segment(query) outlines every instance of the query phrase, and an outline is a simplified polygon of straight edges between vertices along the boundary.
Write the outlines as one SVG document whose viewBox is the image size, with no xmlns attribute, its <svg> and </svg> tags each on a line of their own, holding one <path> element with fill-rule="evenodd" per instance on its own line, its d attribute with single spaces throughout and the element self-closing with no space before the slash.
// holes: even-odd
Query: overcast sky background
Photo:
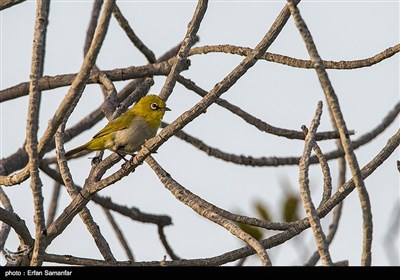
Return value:
<svg viewBox="0 0 400 280">
<path fill-rule="evenodd" d="M 269 206 L 275 221 L 281 221 L 280 209 L 283 198 L 282 182 L 288 182 L 294 191 L 298 191 L 298 166 L 269 167 L 253 168 L 236 165 L 211 157 L 177 138 L 172 138 L 158 150 L 154 157 L 175 179 L 192 192 L 220 207 L 252 216 L 256 215 L 251 204 L 259 200 Z M 353 60 L 367 58 L 399 43 L 399 1 L 302 1 L 299 8 L 312 34 L 321 57 L 327 60 Z M 309 126 L 319 99 L 324 101 L 324 109 L 319 131 L 332 130 L 323 92 L 314 71 L 295 68 L 260 60 L 222 97 L 257 117 L 275 126 L 299 130 L 302 124 Z M 183 258 L 212 257 L 243 246 L 242 242 L 221 227 L 201 217 L 188 207 L 177 201 L 163 186 L 149 167 L 144 164 L 128 177 L 100 192 L 119 204 L 138 207 L 142 212 L 171 215 L 174 224 L 165 229 L 168 240 L 176 253 Z M 373 66 L 355 70 L 328 70 L 329 77 L 338 96 L 347 127 L 356 131 L 355 139 L 378 125 L 399 99 L 399 54 Z M 303 150 L 303 141 L 280 138 L 261 132 L 217 105 L 212 105 L 207 111 L 183 130 L 211 146 L 227 152 L 258 157 L 267 156 L 300 156 Z M 200 41 L 196 46 L 223 44 L 254 47 L 266 33 L 284 5 L 285 1 L 211 1 L 199 31 Z M 93 3 L 89 1 L 51 1 L 44 75 L 54 75 L 78 72 L 82 62 L 84 41 Z M 137 35 L 159 57 L 182 40 L 197 3 L 193 1 L 116 1 Z M 36 1 L 27 1 L 1 12 L 0 88 L 4 89 L 29 79 Z M 396 203 L 399 204 L 399 175 L 395 165 L 400 153 L 396 151 L 366 182 L 371 201 L 374 225 L 372 265 L 400 265 L 398 258 L 389 260 L 384 247 L 384 238 L 390 225 Z M 357 193 L 353 192 L 345 201 L 339 228 L 330 250 L 334 261 L 349 260 L 350 265 L 360 265 L 362 240 L 362 213 Z M 116 21 L 113 17 L 96 65 L 105 70 L 147 64 L 145 57 L 136 50 Z M 24 97 L 0 104 L 0 158 L 8 157 L 24 143 L 28 98 Z M 244 57 L 218 53 L 190 57 L 192 67 L 183 74 L 207 91 L 228 74 Z M 166 254 L 159 240 L 156 226 L 139 223 L 115 214 L 137 261 L 162 260 Z M 47 252 L 102 259 L 101 255 L 83 223 L 77 216 L 63 234 L 53 241 Z M 307 230 L 301 236 L 269 251 L 272 262 L 276 265 L 300 265 L 306 261 L 315 248 L 311 230 Z M 306 48 L 291 18 L 268 51 L 308 60 Z M 6 189 L 15 211 L 27 224 L 34 236 L 32 194 L 28 182 Z M 172 110 L 165 115 L 164 120 L 170 122 L 199 101 L 200 97 L 178 84 L 167 103 Z M 88 85 L 77 107 L 66 125 L 71 126 L 101 104 L 102 96 L 98 85 Z M 43 92 L 40 116 L 39 138 L 69 88 L 65 87 Z M 370 143 L 355 151 L 361 168 L 378 153 L 400 126 L 397 119 L 386 131 Z M 118 261 L 127 259 L 99 205 L 89 202 L 88 206 Z M 90 168 L 90 160 L 85 157 L 69 163 L 75 182 L 82 186 Z M 321 167 L 314 165 L 309 172 L 314 204 L 319 204 L 322 191 Z M 96 126 L 65 145 L 67 150 L 85 142 L 106 124 L 104 120 Z M 47 176 L 42 175 L 46 210 L 54 184 Z M 5 248 L 15 250 L 19 240 L 12 230 Z M 64 190 L 61 195 L 58 216 L 71 200 Z M 155 77 L 155 84 L 150 91 L 158 94 L 166 77 Z M 335 191 L 337 180 L 337 160 L 330 162 Z M 334 141 L 319 143 L 325 153 L 335 149 Z M 252 256 L 245 264 L 260 265 L 259 258 Z M 326 232 L 331 219 L 329 214 L 322 222 Z M 399 238 L 391 245 L 399 252 Z M 120 89 L 128 82 L 116 82 L 115 86 Z"/>
</svg>

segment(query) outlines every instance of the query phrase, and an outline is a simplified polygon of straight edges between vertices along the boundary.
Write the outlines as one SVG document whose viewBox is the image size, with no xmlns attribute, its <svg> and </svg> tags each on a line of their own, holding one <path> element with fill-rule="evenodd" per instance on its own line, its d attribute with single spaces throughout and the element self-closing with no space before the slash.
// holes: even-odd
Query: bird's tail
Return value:
<svg viewBox="0 0 400 280">
<path fill-rule="evenodd" d="M 66 153 L 65 152 L 65 157 L 68 159 L 72 158 L 75 155 L 83 151 L 88 150 L 88 143 L 87 143 L 85 144 L 84 144 L 76 148 L 71 150 Z"/>
</svg>

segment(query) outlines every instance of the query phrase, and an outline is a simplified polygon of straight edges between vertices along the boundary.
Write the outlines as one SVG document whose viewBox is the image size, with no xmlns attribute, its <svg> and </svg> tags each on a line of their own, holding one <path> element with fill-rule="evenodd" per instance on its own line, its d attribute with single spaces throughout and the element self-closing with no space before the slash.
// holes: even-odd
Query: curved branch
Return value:
<svg viewBox="0 0 400 280">
<path fill-rule="evenodd" d="M 143 78 L 158 75 L 168 75 L 171 68 L 171 64 L 174 60 L 174 57 L 170 60 L 158 63 L 134 67 L 134 66 L 123 68 L 119 68 L 111 70 L 106 70 L 99 72 L 92 72 L 87 78 L 86 84 L 91 84 L 100 83 L 99 76 L 103 73 L 112 81 L 123 81 L 138 78 Z M 52 76 L 45 76 L 40 79 L 38 85 L 40 90 L 48 90 L 71 85 L 77 78 L 79 74 L 73 73 L 75 74 L 67 74 Z M 29 91 L 29 82 L 24 82 L 17 85 L 0 91 L 0 103 L 9 100 L 21 97 L 27 95 Z M 185 68 L 186 70 L 188 65 L 187 64 Z"/>
<path fill-rule="evenodd" d="M 166 236 L 164 232 L 164 227 L 162 226 L 158 226 L 158 231 L 159 237 L 162 243 L 168 254 L 172 260 L 177 260 L 181 259 L 181 258 L 177 256 L 169 244 L 166 238 Z"/>
<path fill-rule="evenodd" d="M 264 266 L 271 265 L 271 262 L 267 254 L 257 240 L 249 234 L 240 229 L 240 228 L 229 220 L 212 211 L 207 204 L 203 204 L 203 200 L 185 188 L 176 181 L 157 163 L 151 155 L 146 158 L 146 161 L 156 174 L 164 186 L 180 201 L 191 208 L 200 215 L 218 224 L 226 229 L 231 233 L 244 241 L 256 251 L 260 258 Z"/>
<path fill-rule="evenodd" d="M 350 61 L 337 61 L 323 60 L 326 69 L 349 70 L 372 66 L 386 59 L 387 59 L 400 52 L 400 44 L 396 44 L 395 46 L 390 47 L 379 53 L 371 57 L 363 59 Z M 191 49 L 189 56 L 211 53 L 226 53 L 243 56 L 248 55 L 252 50 L 251 48 L 226 44 L 224 45 L 215 45 L 198 47 Z M 309 60 L 303 60 L 283 55 L 266 52 L 260 59 L 263 59 L 272 62 L 297 68 L 314 69 L 313 63 Z"/>
<path fill-rule="evenodd" d="M 29 246 L 33 246 L 34 242 L 34 240 L 31 235 L 28 228 L 27 227 L 24 220 L 21 219 L 17 214 L 13 213 L 10 212 L 0 207 L 0 220 L 10 226 L 17 233 L 24 243 L 25 244 Z"/>
<path fill-rule="evenodd" d="M 179 50 L 175 57 L 174 62 L 163 86 L 159 94 L 160 98 L 164 99 L 166 101 L 170 95 L 176 83 L 177 78 L 179 74 L 184 68 L 188 64 L 187 57 L 191 48 L 195 42 L 195 37 L 200 27 L 200 25 L 207 9 L 208 4 L 208 0 L 199 0 L 194 13 L 191 20 L 188 25 L 186 34 Z"/>
<path fill-rule="evenodd" d="M 300 187 L 300 193 L 308 220 L 313 231 L 319 254 L 324 266 L 331 266 L 333 263 L 329 252 L 328 245 L 326 238 L 321 226 L 319 218 L 314 205 L 312 201 L 311 196 L 309 185 L 308 170 L 309 172 L 309 160 L 311 152 L 315 143 L 315 133 L 320 123 L 320 119 L 322 114 L 322 101 L 319 101 L 317 109 L 309 130 L 306 136 L 303 155 L 300 160 L 299 165 L 300 173 L 299 177 Z"/>
<path fill-rule="evenodd" d="M 142 54 L 146 57 L 149 63 L 155 63 L 156 59 L 156 58 L 153 52 L 139 39 L 130 26 L 128 21 L 127 20 L 123 15 L 120 10 L 118 6 L 116 5 L 113 11 L 113 15 L 121 27 L 125 32 L 128 37 L 131 41 Z"/>
<path fill-rule="evenodd" d="M 129 261 L 134 261 L 134 257 L 131 249 L 123 233 L 109 210 L 105 208 L 102 208 L 115 233 L 123 248 L 124 249 Z"/>
<path fill-rule="evenodd" d="M 261 131 L 272 134 L 277 136 L 284 137 L 290 139 L 297 139 L 304 140 L 305 137 L 303 132 L 276 127 L 269 124 L 260 119 L 255 117 L 238 107 L 219 97 L 215 102 L 215 103 L 224 108 L 243 119 L 247 123 L 254 126 Z M 188 89 L 193 91 L 203 97 L 208 93 L 198 86 L 192 81 L 183 77 L 184 76 L 178 76 L 178 81 Z M 320 132 L 316 134 L 316 141 L 325 140 L 339 138 L 338 132 L 334 131 L 328 132 Z M 354 134 L 354 131 L 349 131 L 350 135 Z"/>
</svg>

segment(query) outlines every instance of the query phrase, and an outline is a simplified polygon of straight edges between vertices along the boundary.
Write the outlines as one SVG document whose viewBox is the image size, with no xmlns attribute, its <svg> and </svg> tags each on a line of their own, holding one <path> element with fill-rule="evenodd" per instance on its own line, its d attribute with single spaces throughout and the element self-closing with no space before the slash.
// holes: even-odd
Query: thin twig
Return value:
<svg viewBox="0 0 400 280">
<path fill-rule="evenodd" d="M 208 258 L 187 260 L 167 261 L 163 262 L 164 265 L 191 266 L 198 265 L 196 266 L 214 265 L 212 266 L 222 265 L 254 254 L 254 251 L 248 247 L 244 247 L 242 248 L 227 252 L 218 256 Z M 364 179 L 371 175 L 378 167 L 382 165 L 386 160 L 396 149 L 400 144 L 400 128 L 388 141 L 386 145 L 381 150 L 371 161 L 362 168 L 361 172 Z M 303 220 L 293 223 L 293 226 L 288 230 L 270 237 L 261 241 L 262 245 L 267 249 L 277 246 L 296 236 L 306 229 L 310 227 L 307 219 L 303 219 Z M 356 187 L 352 178 L 338 189 L 334 195 L 323 205 L 317 209 L 319 218 L 325 217 L 334 207 L 340 203 L 356 188 Z M 144 265 L 153 265 L 158 266 L 160 262 L 148 262 Z M 119 265 L 131 265 L 133 264 L 125 264 L 119 263 Z M 142 263 L 136 263 L 133 265 L 143 265 Z"/>
<path fill-rule="evenodd" d="M 24 220 L 20 218 L 17 214 L 10 212 L 0 207 L 0 221 L 7 224 L 8 225 L 17 233 L 23 243 L 29 246 L 33 246 L 35 241 L 32 237 L 26 224 Z"/>
<path fill-rule="evenodd" d="M 332 118 L 339 132 L 342 145 L 345 152 L 348 163 L 357 187 L 359 197 L 363 215 L 363 246 L 361 260 L 361 264 L 364 266 L 371 266 L 371 253 L 373 225 L 371 207 L 369 196 L 364 183 L 356 156 L 354 152 L 352 142 L 349 137 L 347 127 L 342 113 L 340 107 L 339 102 L 325 69 L 324 64 L 319 55 L 310 32 L 293 0 L 288 0 L 288 5 L 296 25 L 302 36 L 319 79 L 326 97 Z"/>
<path fill-rule="evenodd" d="M 321 205 L 327 201 L 331 196 L 332 192 L 332 180 L 329 165 L 321 149 L 315 140 L 313 144 L 313 149 L 320 163 L 322 171 L 324 185 L 322 198 L 320 204 Z M 301 127 L 305 135 L 309 134 L 308 133 L 308 130 L 306 126 Z M 310 164 L 310 158 L 312 157 L 308 157 L 308 164 Z"/>
<path fill-rule="evenodd" d="M 137 36 L 134 32 L 126 18 L 123 16 L 118 6 L 116 5 L 113 12 L 113 15 L 121 27 L 125 32 L 128 37 L 131 41 L 136 47 L 147 59 L 149 63 L 155 63 L 156 59 L 155 55 L 154 54 Z"/>
<path fill-rule="evenodd" d="M 182 259 L 176 255 L 171 247 L 168 242 L 166 236 L 164 232 L 164 226 L 158 226 L 158 233 L 161 241 L 168 254 L 172 260 L 177 260 Z"/>
<path fill-rule="evenodd" d="M 190 49 L 194 43 L 194 38 L 200 27 L 200 25 L 206 12 L 208 4 L 208 0 L 199 0 L 194 13 L 191 20 L 188 25 L 186 34 L 184 38 L 181 46 L 175 58 L 176 59 L 173 65 L 159 94 L 160 98 L 167 100 L 171 94 L 176 83 L 177 78 L 180 72 L 184 69 L 187 64 L 187 57 L 189 53 Z"/>
<path fill-rule="evenodd" d="M 124 249 L 129 261 L 134 261 L 134 257 L 131 249 L 123 233 L 116 222 L 114 218 L 109 210 L 103 207 L 104 208 L 102 208 L 115 233 L 119 241 Z"/>
<path fill-rule="evenodd" d="M 117 101 L 117 92 L 114 85 L 110 79 L 103 73 L 101 73 L 99 77 L 99 81 L 100 81 L 104 90 L 105 96 L 105 100 L 102 105 L 102 110 L 104 114 L 108 120 L 111 120 L 112 115 L 116 108 L 118 104 Z"/>
<path fill-rule="evenodd" d="M 93 40 L 93 39 L 98 22 L 98 21 L 100 14 L 101 9 L 104 1 L 102 0 L 95 0 L 93 4 L 92 13 L 91 11 L 91 16 L 86 34 L 86 36 L 84 46 L 84 55 L 86 55 Z"/>
<path fill-rule="evenodd" d="M 103 0 L 95 0 L 93 4 L 92 12 L 91 15 L 88 28 L 86 34 L 85 42 L 84 47 L 84 55 L 86 55 L 92 42 L 97 25 L 103 3 Z M 107 93 L 106 88 L 101 80 L 99 79 L 101 83 L 100 86 L 104 96 L 107 96 Z M 101 71 L 95 64 L 92 71 L 93 73 L 97 72 L 101 72 Z M 103 79 L 104 81 L 104 77 L 99 76 Z"/>
<path fill-rule="evenodd" d="M 53 191 L 52 195 L 48 209 L 46 221 L 46 227 L 49 227 L 52 222 L 53 222 L 57 211 L 59 198 L 60 195 L 61 183 L 57 181 L 54 181 Z"/>
<path fill-rule="evenodd" d="M 321 258 L 323 265 L 328 266 L 332 266 L 332 260 L 329 251 L 328 245 L 326 241 L 325 235 L 322 229 L 319 218 L 311 198 L 311 195 L 309 187 L 309 180 L 308 176 L 309 164 L 309 160 L 311 152 L 315 143 L 315 134 L 319 125 L 322 112 L 322 101 L 319 101 L 317 109 L 314 117 L 311 123 L 310 128 L 306 136 L 303 155 L 300 160 L 299 165 L 300 173 L 299 177 L 300 189 L 300 193 L 307 216 L 313 231 L 319 254 Z"/>
<path fill-rule="evenodd" d="M 244 247 L 236 250 L 230 251 L 218 256 L 199 260 L 175 261 L 173 265 L 221 265 L 253 254 L 252 250 L 248 247 Z M 371 175 L 398 147 L 400 144 L 400 128 L 388 141 L 386 145 L 381 150 L 371 161 L 362 168 L 361 172 L 364 179 Z M 307 218 L 295 223 L 292 228 L 261 241 L 262 245 L 267 249 L 277 246 L 296 236 L 306 229 L 310 227 Z M 333 208 L 344 200 L 356 187 L 353 179 L 350 179 L 338 189 L 334 195 L 323 205 L 317 209 L 319 218 L 325 217 Z"/>
</svg>

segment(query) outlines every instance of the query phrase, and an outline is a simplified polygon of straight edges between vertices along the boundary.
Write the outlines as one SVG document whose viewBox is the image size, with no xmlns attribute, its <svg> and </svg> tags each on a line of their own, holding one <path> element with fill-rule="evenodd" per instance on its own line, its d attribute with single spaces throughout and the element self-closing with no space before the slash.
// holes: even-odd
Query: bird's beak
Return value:
<svg viewBox="0 0 400 280">
<path fill-rule="evenodd" d="M 162 110 L 165 111 L 171 111 L 171 109 L 167 107 L 163 107 Z"/>
</svg>

